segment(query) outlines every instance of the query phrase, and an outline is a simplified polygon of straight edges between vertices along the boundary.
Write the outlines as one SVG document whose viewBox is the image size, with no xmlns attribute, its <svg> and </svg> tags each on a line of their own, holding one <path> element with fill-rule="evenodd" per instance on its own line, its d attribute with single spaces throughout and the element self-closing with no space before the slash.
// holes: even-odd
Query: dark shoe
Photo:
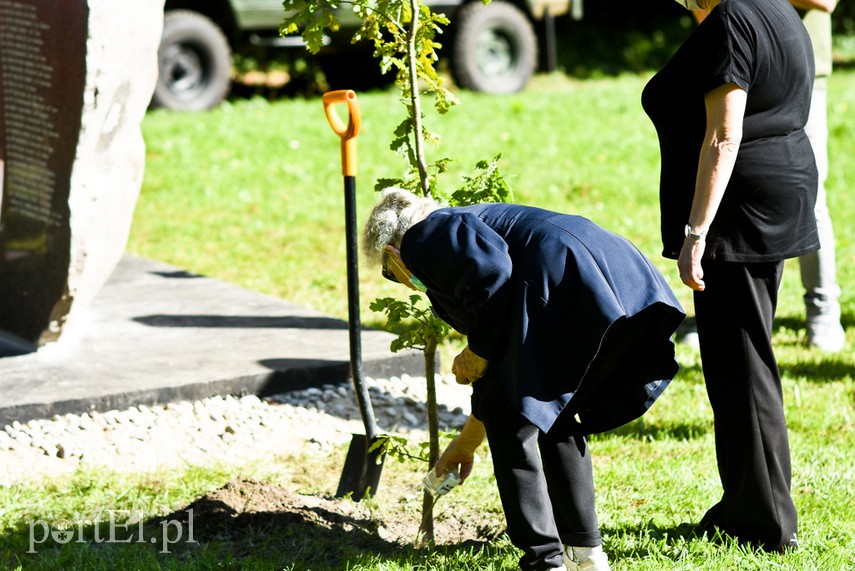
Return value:
<svg viewBox="0 0 855 571">
<path fill-rule="evenodd" d="M 710 536 L 712 536 L 721 530 L 717 515 L 719 504 L 717 504 L 708 509 L 708 510 L 697 525 L 697 533 L 701 534 L 706 533 Z"/>
<path fill-rule="evenodd" d="M 784 554 L 797 550 L 799 546 L 797 537 L 794 535 L 791 539 L 773 551 Z"/>
</svg>

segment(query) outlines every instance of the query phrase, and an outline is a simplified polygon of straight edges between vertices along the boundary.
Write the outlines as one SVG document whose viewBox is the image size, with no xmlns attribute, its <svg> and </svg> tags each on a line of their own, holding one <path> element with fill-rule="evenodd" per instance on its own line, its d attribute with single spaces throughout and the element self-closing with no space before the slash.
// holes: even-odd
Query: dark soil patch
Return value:
<svg viewBox="0 0 855 571">
<path fill-rule="evenodd" d="M 192 514 L 193 539 L 200 545 L 215 544 L 228 548 L 230 555 L 238 558 L 263 552 L 265 556 L 280 563 L 300 563 L 311 568 L 343 568 L 343 564 L 363 554 L 393 559 L 413 554 L 420 549 L 416 544 L 421 514 L 411 513 L 373 513 L 366 502 L 358 503 L 348 499 L 298 494 L 280 485 L 244 479 L 229 481 L 222 487 L 206 494 L 189 505 L 151 523 L 178 522 L 188 530 Z M 504 531 L 475 513 L 449 513 L 446 509 L 434 524 L 435 542 L 439 549 L 482 549 Z"/>
</svg>

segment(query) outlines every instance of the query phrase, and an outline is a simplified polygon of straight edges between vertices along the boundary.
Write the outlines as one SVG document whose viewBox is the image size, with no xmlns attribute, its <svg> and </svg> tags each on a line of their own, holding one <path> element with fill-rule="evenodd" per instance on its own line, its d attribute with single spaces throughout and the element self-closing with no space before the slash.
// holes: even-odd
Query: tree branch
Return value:
<svg viewBox="0 0 855 571">
<path fill-rule="evenodd" d="M 411 22 L 408 38 L 407 58 L 409 66 L 410 76 L 409 80 L 410 96 L 414 126 L 414 151 L 423 195 L 428 197 L 430 188 L 424 151 L 424 143 L 422 127 L 422 119 L 418 81 L 416 54 L 416 38 L 419 21 L 419 0 L 410 0 L 412 13 Z"/>
</svg>

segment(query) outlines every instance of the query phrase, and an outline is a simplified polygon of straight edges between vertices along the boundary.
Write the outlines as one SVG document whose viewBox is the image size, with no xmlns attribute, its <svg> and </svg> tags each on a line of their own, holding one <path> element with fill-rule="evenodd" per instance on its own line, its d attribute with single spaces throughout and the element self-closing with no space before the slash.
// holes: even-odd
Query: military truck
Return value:
<svg viewBox="0 0 855 571">
<path fill-rule="evenodd" d="M 285 15 L 281 0 L 165 0 L 164 28 L 159 53 L 159 76 L 151 106 L 190 111 L 211 108 L 219 104 L 230 91 L 232 72 L 232 55 L 253 48 L 284 48 L 283 57 L 296 54 L 304 45 L 300 36 L 282 37 L 277 33 Z M 539 50 L 548 54 L 554 50 L 553 18 L 571 12 L 576 19 L 582 16 L 582 0 L 495 0 L 484 6 L 480 0 L 426 0 L 432 11 L 444 13 L 452 21 L 441 40 L 445 43 L 441 56 L 449 59 L 449 67 L 456 83 L 463 88 L 492 93 L 514 92 L 523 89 L 539 64 Z M 332 88 L 347 87 L 362 90 L 380 81 L 378 63 L 372 59 L 370 46 L 350 44 L 358 22 L 343 11 L 341 31 L 327 38 L 318 59 Z"/>
</svg>

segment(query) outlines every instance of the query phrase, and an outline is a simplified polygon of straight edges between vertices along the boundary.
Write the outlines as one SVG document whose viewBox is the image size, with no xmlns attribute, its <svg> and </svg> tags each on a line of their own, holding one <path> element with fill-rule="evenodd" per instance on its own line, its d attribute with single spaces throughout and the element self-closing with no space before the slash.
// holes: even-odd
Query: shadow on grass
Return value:
<svg viewBox="0 0 855 571">
<path fill-rule="evenodd" d="M 602 438 L 610 436 L 618 436 L 635 438 L 640 440 L 655 441 L 670 439 L 682 441 L 688 441 L 703 437 L 712 432 L 713 428 L 712 422 L 698 423 L 674 423 L 652 424 L 645 423 L 643 418 L 613 430 L 591 438 Z"/>
<path fill-rule="evenodd" d="M 470 539 L 453 544 L 434 547 L 417 547 L 406 542 L 384 539 L 380 532 L 381 523 L 373 519 L 337 511 L 336 507 L 278 506 L 276 510 L 240 513 L 224 502 L 206 506 L 197 501 L 192 507 L 202 511 L 196 525 L 196 546 L 183 545 L 183 556 L 206 549 L 225 552 L 232 559 L 264 562 L 278 568 L 294 566 L 294 570 L 329 571 L 344 569 L 361 561 L 368 563 L 373 561 L 394 562 L 406 567 L 409 562 L 426 560 L 438 551 L 445 554 L 460 552 L 471 554 L 485 549 L 490 545 L 487 540 Z M 161 527 L 164 521 L 178 522 L 186 528 L 187 520 L 181 521 L 180 516 L 185 510 L 149 523 Z"/>
<path fill-rule="evenodd" d="M 836 553 L 836 549 L 825 546 L 820 549 L 813 545 L 783 552 L 776 550 L 765 550 L 761 544 L 741 540 L 718 529 L 706 531 L 695 522 L 661 526 L 648 522 L 640 525 L 608 527 L 603 529 L 604 536 L 614 538 L 607 546 L 608 555 L 613 561 L 646 559 L 673 560 L 675 569 L 692 569 L 691 560 L 708 561 L 713 565 L 703 569 L 849 569 L 844 549 Z"/>
<path fill-rule="evenodd" d="M 799 354 L 796 361 L 782 353 L 778 355 L 779 370 L 784 378 L 803 378 L 812 383 L 825 383 L 837 381 L 855 376 L 855 366 L 851 351 L 844 350 L 838 353 L 827 353 L 807 347 L 806 340 L 806 327 L 804 317 L 799 315 L 776 316 L 773 325 L 773 336 L 777 336 L 776 347 L 803 348 L 808 354 Z M 678 343 L 685 343 L 689 335 L 696 334 L 696 326 L 694 317 L 687 317 L 678 329 L 676 336 Z M 703 378 L 702 363 L 700 359 L 687 365 L 681 363 L 681 374 L 695 373 Z M 855 328 L 855 313 L 844 311 L 841 316 L 841 323 L 845 330 Z"/>
<path fill-rule="evenodd" d="M 779 332 L 783 330 L 804 331 L 806 326 L 804 317 L 801 315 L 776 316 L 773 327 L 773 332 Z M 846 329 L 855 327 L 855 313 L 844 310 L 841 314 L 841 325 Z"/>
<path fill-rule="evenodd" d="M 225 503 L 208 501 L 206 506 L 194 505 L 196 516 L 194 539 L 198 545 L 183 544 L 182 549 L 186 556 L 202 548 L 222 551 L 235 559 L 260 558 L 280 566 L 295 565 L 299 568 L 314 569 L 342 569 L 347 562 L 367 554 L 383 558 L 395 558 L 403 551 L 400 545 L 382 539 L 377 532 L 377 526 L 374 522 L 343 514 L 319 507 L 296 510 L 283 510 L 240 513 Z M 186 527 L 189 519 L 176 518 L 187 511 L 174 514 L 165 519 L 151 522 L 159 528 L 163 521 L 173 521 Z"/>
<path fill-rule="evenodd" d="M 657 525 L 651 522 L 636 526 L 605 527 L 601 530 L 604 536 L 625 537 L 631 537 L 634 541 L 618 541 L 609 547 L 608 552 L 610 558 L 614 560 L 637 558 L 661 553 L 662 545 L 672 546 L 692 541 L 704 539 L 705 534 L 695 522 L 687 522 L 665 526 Z M 649 548 L 645 550 L 644 546 L 648 544 Z M 621 548 L 621 544 L 627 546 Z M 720 540 L 722 536 L 717 536 Z"/>
<path fill-rule="evenodd" d="M 192 527 L 186 510 L 136 524 L 118 523 L 111 531 L 109 523 L 72 528 L 70 541 L 61 544 L 51 535 L 55 530 L 57 522 L 46 522 L 47 528 L 36 527 L 34 545 L 30 539 L 31 529 L 27 523 L 0 539 L 0 568 L 13 569 L 20 565 L 25 569 L 102 568 L 148 567 L 194 569 L 227 568 L 287 568 L 296 571 L 337 571 L 362 562 L 395 563 L 405 568 L 415 561 L 425 561 L 439 554 L 452 558 L 457 554 L 462 558 L 495 549 L 488 540 L 471 539 L 452 544 L 424 547 L 383 539 L 378 533 L 378 526 L 373 520 L 347 515 L 321 507 L 240 513 L 226 503 L 209 501 L 204 514 L 194 513 Z"/>
<path fill-rule="evenodd" d="M 845 349 L 838 353 L 827 353 L 817 350 L 812 350 L 812 358 L 800 358 L 794 361 L 789 361 L 779 358 L 779 368 L 783 377 L 798 378 L 803 378 L 812 383 L 825 383 L 838 381 L 855 376 L 855 364 L 853 360 L 851 350 Z M 789 332 L 795 332 L 799 339 L 806 339 L 804 319 L 800 316 L 783 316 L 775 319 L 773 334 L 785 334 Z M 844 329 L 852 329 L 855 325 L 855 314 L 848 312 L 844 312 L 841 316 L 841 323 Z M 806 341 L 800 341 L 807 350 Z"/>
<path fill-rule="evenodd" d="M 850 356 L 847 360 L 841 355 L 828 355 L 818 362 L 798 362 L 790 364 L 779 364 L 779 368 L 783 377 L 796 378 L 802 378 L 811 383 L 821 384 L 834 382 L 855 377 L 855 367 Z"/>
<path fill-rule="evenodd" d="M 746 542 L 741 542 L 737 539 L 717 529 L 711 530 L 704 529 L 697 522 L 687 522 L 671 525 L 661 526 L 650 522 L 635 526 L 628 526 L 603 530 L 605 535 L 613 535 L 619 537 L 631 537 L 632 541 L 620 541 L 609 548 L 609 556 L 616 560 L 644 557 L 661 556 L 665 551 L 662 546 L 667 546 L 673 548 L 679 546 L 684 548 L 687 543 L 701 541 L 714 545 L 717 549 L 734 548 L 746 553 L 766 553 L 759 546 Z"/>
</svg>

